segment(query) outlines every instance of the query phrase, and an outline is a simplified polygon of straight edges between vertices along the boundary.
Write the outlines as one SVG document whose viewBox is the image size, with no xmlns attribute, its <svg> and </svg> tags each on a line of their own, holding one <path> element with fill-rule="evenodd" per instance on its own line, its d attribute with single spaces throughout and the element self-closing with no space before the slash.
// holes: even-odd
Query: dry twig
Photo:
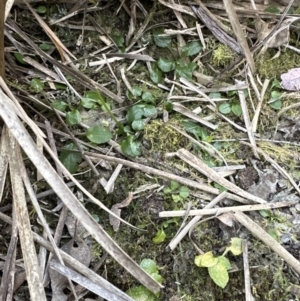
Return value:
<svg viewBox="0 0 300 301">
<path fill-rule="evenodd" d="M 249 266 L 248 251 L 248 247 L 247 240 L 245 239 L 242 240 L 243 259 L 244 274 L 245 290 L 245 297 L 246 301 L 252 301 L 254 300 L 251 292 L 250 271 Z"/>
<path fill-rule="evenodd" d="M 159 217 L 174 217 L 185 216 L 186 214 L 189 216 L 197 216 L 219 214 L 226 213 L 234 211 L 250 211 L 265 210 L 278 208 L 291 206 L 295 204 L 294 200 L 290 202 L 282 202 L 270 203 L 254 205 L 247 205 L 241 206 L 227 207 L 217 208 L 207 209 L 203 209 L 189 210 L 188 214 L 186 211 L 187 210 L 163 211 L 159 213 Z"/>
<path fill-rule="evenodd" d="M 184 149 L 179 149 L 176 154 L 178 157 L 203 174 L 211 180 L 221 185 L 227 189 L 233 192 L 242 197 L 258 203 L 266 203 L 266 201 L 243 190 L 237 186 L 222 177 L 212 169 L 209 167 L 201 160 L 186 150 Z"/>
<path fill-rule="evenodd" d="M 293 256 L 282 246 L 264 230 L 256 223 L 241 211 L 237 211 L 233 213 L 233 217 L 240 223 L 244 226 L 255 236 L 261 240 L 276 253 L 294 269 L 299 275 L 300 273 L 300 264 L 298 260 Z"/>
<path fill-rule="evenodd" d="M 40 272 L 38 264 L 38 260 L 31 230 L 31 226 L 25 197 L 25 192 L 20 171 L 20 165 L 22 162 L 19 146 L 11 133 L 8 133 L 7 137 L 10 148 L 9 157 L 9 163 L 11 180 L 13 192 L 14 206 L 20 238 L 22 253 L 24 260 L 25 269 L 31 298 L 34 301 L 47 301 Z"/>
</svg>

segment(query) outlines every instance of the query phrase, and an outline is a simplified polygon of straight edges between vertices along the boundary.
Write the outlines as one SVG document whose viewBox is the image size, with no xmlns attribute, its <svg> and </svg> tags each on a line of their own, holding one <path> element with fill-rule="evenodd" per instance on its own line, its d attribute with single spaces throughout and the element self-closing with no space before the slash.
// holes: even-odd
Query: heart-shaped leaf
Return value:
<svg viewBox="0 0 300 301">
<path fill-rule="evenodd" d="M 66 120 L 67 124 L 73 126 L 71 125 L 76 125 L 80 123 L 82 119 L 81 118 L 80 112 L 77 110 L 73 110 L 69 112 L 66 115 Z"/>
<path fill-rule="evenodd" d="M 92 142 L 98 144 L 105 143 L 109 141 L 112 137 L 112 134 L 105 128 L 101 126 L 93 126 L 88 129 L 86 134 L 88 139 Z"/>
</svg>

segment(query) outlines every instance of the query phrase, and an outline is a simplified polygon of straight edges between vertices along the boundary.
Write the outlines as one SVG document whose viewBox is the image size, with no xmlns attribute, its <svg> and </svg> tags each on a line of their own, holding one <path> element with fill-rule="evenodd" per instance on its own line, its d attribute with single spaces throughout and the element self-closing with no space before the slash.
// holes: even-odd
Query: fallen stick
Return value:
<svg viewBox="0 0 300 301">
<path fill-rule="evenodd" d="M 237 221 L 248 229 L 251 233 L 262 241 L 276 253 L 290 266 L 300 275 L 300 262 L 290 253 L 273 238 L 263 229 L 256 223 L 241 211 L 237 211 L 232 214 L 232 215 Z"/>
<path fill-rule="evenodd" d="M 190 210 L 187 214 L 186 210 L 168 211 L 163 211 L 159 213 L 159 217 L 172 217 L 185 216 L 186 214 L 189 216 L 210 215 L 219 214 L 236 211 L 250 211 L 265 210 L 286 207 L 293 205 L 297 202 L 294 201 L 290 201 L 292 202 L 282 202 L 272 203 L 249 205 L 238 206 L 228 207 L 218 208 L 204 209 Z"/>
<path fill-rule="evenodd" d="M 245 191 L 221 176 L 211 168 L 207 165 L 200 159 L 188 151 L 184 149 L 180 149 L 176 152 L 176 156 L 178 157 L 185 162 L 210 179 L 210 180 L 215 182 L 222 186 L 228 190 L 242 197 L 252 201 L 256 203 L 260 203 L 262 204 L 267 202 L 261 198 L 254 195 L 246 191 Z"/>
</svg>

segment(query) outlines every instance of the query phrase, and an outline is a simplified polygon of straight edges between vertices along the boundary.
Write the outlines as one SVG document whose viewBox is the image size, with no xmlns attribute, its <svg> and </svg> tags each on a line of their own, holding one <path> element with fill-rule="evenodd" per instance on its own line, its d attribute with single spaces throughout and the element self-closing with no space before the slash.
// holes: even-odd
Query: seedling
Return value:
<svg viewBox="0 0 300 301">
<path fill-rule="evenodd" d="M 127 126 L 123 128 L 124 132 L 128 134 L 125 139 L 120 142 L 121 148 L 124 153 L 130 156 L 135 157 L 141 155 L 140 142 L 136 140 L 135 136 L 131 134 L 133 130 L 134 131 L 139 131 L 143 130 L 145 126 L 145 122 L 146 118 L 153 117 L 154 119 L 157 115 L 157 109 L 155 106 L 148 104 L 138 104 L 131 107 L 126 114 L 126 118 L 128 122 Z M 141 96 L 145 99 L 152 98 L 151 93 L 141 93 L 143 92 L 135 88 L 134 93 L 136 94 L 132 96 Z"/>
<path fill-rule="evenodd" d="M 219 112 L 226 115 L 227 114 L 231 113 L 231 112 L 238 117 L 239 117 L 242 115 L 242 111 L 241 106 L 237 98 L 238 91 L 228 91 L 227 93 L 227 97 L 231 97 L 233 99 L 229 102 L 223 103 L 218 107 Z M 248 96 L 248 91 L 246 90 L 243 91 L 246 99 Z"/>
<path fill-rule="evenodd" d="M 270 106 L 271 107 L 275 110 L 280 110 L 282 107 L 282 103 L 281 99 L 283 95 L 283 93 L 281 92 L 276 91 L 272 91 L 271 93 L 271 97 L 269 101 L 268 102 L 268 103 Z"/>
<path fill-rule="evenodd" d="M 79 165 L 82 161 L 82 156 L 80 152 L 78 150 L 75 144 L 73 142 L 64 146 L 61 152 L 60 153 L 59 158 L 63 165 L 67 168 L 70 173 L 75 173 L 78 169 Z"/>
<path fill-rule="evenodd" d="M 143 130 L 145 125 L 145 119 L 149 117 L 154 117 L 154 119 L 157 115 L 157 110 L 155 106 L 147 104 L 137 104 L 139 105 L 135 105 L 129 109 L 127 113 L 126 118 L 129 124 L 131 125 L 132 129 L 136 131 Z"/>
<path fill-rule="evenodd" d="M 76 109 L 73 110 L 68 112 L 67 112 L 66 116 L 66 120 L 67 124 L 71 126 L 79 124 L 82 120 L 80 112 Z"/>
<path fill-rule="evenodd" d="M 135 286 L 128 290 L 126 293 L 135 300 L 138 301 L 158 301 L 157 296 L 150 291 L 146 288 L 144 286 L 140 285 L 141 286 Z M 140 262 L 140 267 L 145 271 L 158 282 L 162 283 L 163 279 L 159 273 L 159 270 L 155 262 L 151 259 L 143 259 L 141 263 Z"/>
<path fill-rule="evenodd" d="M 140 142 L 136 140 L 135 136 L 131 135 L 128 135 L 127 137 L 120 142 L 121 148 L 124 153 L 132 157 L 135 157 L 141 155 L 140 144 Z"/>
<path fill-rule="evenodd" d="M 216 284 L 222 288 L 225 288 L 229 280 L 229 276 L 228 271 L 231 267 L 230 261 L 224 256 L 230 251 L 236 256 L 242 254 L 242 240 L 236 237 L 231 239 L 231 246 L 227 247 L 224 253 L 220 256 L 215 257 L 211 251 L 204 254 L 196 256 L 194 262 L 198 267 L 204 267 L 208 268 L 209 275 Z"/>
<path fill-rule="evenodd" d="M 112 137 L 112 135 L 105 127 L 99 126 L 93 126 L 88 129 L 86 133 L 87 138 L 92 142 L 96 144 L 100 144 L 108 142 Z"/>
<path fill-rule="evenodd" d="M 172 56 L 172 59 L 164 58 L 160 57 L 156 63 L 152 65 L 152 70 L 150 74 L 150 77 L 153 82 L 157 84 L 162 80 L 162 73 L 168 73 L 174 70 L 178 78 L 183 77 L 189 80 L 192 80 L 193 72 L 196 68 L 197 64 L 193 62 L 190 62 L 185 58 L 196 55 L 202 50 L 202 45 L 199 40 L 188 42 L 182 49 L 180 57 L 174 57 L 177 55 L 171 50 L 172 37 L 165 35 L 163 29 L 159 28 L 154 31 L 153 35 L 155 44 L 159 47 L 164 48 L 168 48 Z"/>
<path fill-rule="evenodd" d="M 37 7 L 36 11 L 40 14 L 45 14 L 47 12 L 47 8 L 45 6 L 41 5 Z"/>
<path fill-rule="evenodd" d="M 38 93 L 42 92 L 44 88 L 44 84 L 41 80 L 37 78 L 33 78 L 30 82 L 30 88 L 33 92 Z"/>
<path fill-rule="evenodd" d="M 184 200 L 189 197 L 190 192 L 188 187 L 184 186 L 180 186 L 178 182 L 174 181 L 171 181 L 171 183 L 169 187 L 165 187 L 163 191 L 165 195 L 171 195 L 172 198 L 174 202 L 179 202 Z"/>
<path fill-rule="evenodd" d="M 186 132 L 193 134 L 196 138 L 197 140 L 202 141 L 211 142 L 213 138 L 213 136 L 210 136 L 205 128 L 200 126 L 196 123 L 192 121 L 188 120 L 187 121 L 183 121 L 183 125 Z"/>
<path fill-rule="evenodd" d="M 163 229 L 159 229 L 161 230 L 158 230 L 155 236 L 155 237 L 152 238 L 153 243 L 158 244 L 162 243 L 165 239 L 166 238 L 166 234 L 164 230 Z"/>
</svg>

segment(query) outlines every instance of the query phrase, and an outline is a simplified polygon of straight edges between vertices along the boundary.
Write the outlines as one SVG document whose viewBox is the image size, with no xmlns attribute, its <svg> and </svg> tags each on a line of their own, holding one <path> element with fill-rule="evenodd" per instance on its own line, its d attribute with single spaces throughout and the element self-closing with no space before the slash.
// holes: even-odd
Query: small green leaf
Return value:
<svg viewBox="0 0 300 301">
<path fill-rule="evenodd" d="M 142 90 L 141 88 L 137 86 L 133 86 L 132 88 L 132 92 L 134 97 L 140 97 L 142 94 Z"/>
<path fill-rule="evenodd" d="M 165 194 L 168 194 L 172 192 L 172 189 L 169 187 L 165 187 L 163 190 L 164 195 Z"/>
<path fill-rule="evenodd" d="M 127 125 L 123 127 L 123 133 L 132 133 L 132 130 L 130 126 L 128 125 Z"/>
<path fill-rule="evenodd" d="M 232 91 L 227 91 L 227 93 L 226 93 L 228 97 L 232 97 L 233 96 L 238 95 L 238 91 L 236 90 L 230 90 Z"/>
<path fill-rule="evenodd" d="M 162 73 L 159 68 L 158 68 L 156 64 L 153 64 L 152 69 L 150 73 L 150 79 L 156 84 L 157 84 L 162 81 Z"/>
<path fill-rule="evenodd" d="M 243 90 L 244 96 L 246 99 L 249 95 L 249 93 L 248 89 L 244 89 L 246 90 Z"/>
<path fill-rule="evenodd" d="M 44 84 L 40 79 L 36 78 L 33 78 L 30 83 L 30 86 L 33 91 L 37 93 L 41 92 L 41 90 L 42 92 L 44 88 Z"/>
<path fill-rule="evenodd" d="M 162 243 L 165 239 L 166 238 L 166 234 L 163 229 L 159 229 L 155 236 L 155 237 L 152 238 L 153 243 L 158 244 Z"/>
<path fill-rule="evenodd" d="M 140 120 L 134 120 L 131 125 L 132 129 L 136 131 L 139 131 L 144 129 L 145 125 L 145 123 L 143 119 L 138 119 Z"/>
<path fill-rule="evenodd" d="M 98 215 L 96 214 L 92 214 L 93 219 L 98 223 L 100 222 L 100 219 Z"/>
<path fill-rule="evenodd" d="M 114 37 L 113 35 L 113 39 L 116 44 L 119 48 L 122 48 L 124 46 L 125 40 L 123 36 L 119 35 L 115 35 Z"/>
<path fill-rule="evenodd" d="M 216 162 L 214 162 L 212 158 L 209 156 L 206 157 L 205 155 L 203 158 L 203 162 L 208 166 L 212 168 L 215 167 L 216 167 Z M 215 183 L 212 185 L 216 188 L 220 189 L 221 186 L 223 189 L 225 188 L 220 185 L 216 183 Z M 226 191 L 226 190 L 227 189 L 223 190 Z M 220 190 L 221 192 L 223 191 L 221 190 Z"/>
<path fill-rule="evenodd" d="M 193 72 L 196 69 L 197 65 L 196 63 L 192 62 L 191 62 L 187 64 L 182 61 L 178 61 L 176 65 L 176 70 L 175 68 L 176 74 L 179 78 L 181 77 L 185 78 L 189 80 L 192 80 Z"/>
<path fill-rule="evenodd" d="M 164 109 L 169 112 L 171 112 L 173 109 L 173 105 L 170 101 L 166 101 L 164 104 Z"/>
<path fill-rule="evenodd" d="M 229 103 L 224 103 L 219 106 L 219 111 L 223 114 L 229 114 L 231 111 L 231 107 Z"/>
<path fill-rule="evenodd" d="M 213 186 L 218 189 L 221 191 L 219 192 L 227 191 L 227 189 L 219 184 L 214 182 Z M 212 167 L 214 167 L 213 165 Z"/>
<path fill-rule="evenodd" d="M 47 9 L 45 6 L 39 5 L 41 6 L 38 6 L 36 11 L 40 14 L 42 14 L 46 13 Z"/>
<path fill-rule="evenodd" d="M 272 91 L 271 94 L 271 100 L 276 100 L 281 98 L 283 94 L 282 92 L 279 92 L 275 90 L 276 91 Z"/>
<path fill-rule="evenodd" d="M 172 199 L 175 203 L 180 202 L 184 199 L 179 195 L 177 194 L 172 194 Z"/>
<path fill-rule="evenodd" d="M 136 141 L 136 140 L 135 136 L 131 135 L 129 135 L 123 140 L 120 143 L 122 151 L 129 156 L 135 157 L 141 155 L 140 144 L 140 142 Z"/>
<path fill-rule="evenodd" d="M 193 134 L 196 138 L 198 140 L 206 141 L 209 136 L 206 129 L 200 126 L 194 122 L 193 122 L 189 120 L 187 121 L 183 121 L 183 125 L 185 130 L 188 132 Z"/>
<path fill-rule="evenodd" d="M 227 270 L 231 269 L 231 265 L 229 260 L 225 257 L 223 256 L 219 256 L 218 258 L 218 262 L 220 262 L 223 266 L 224 264 L 224 266 Z"/>
<path fill-rule="evenodd" d="M 129 109 L 126 115 L 126 118 L 129 123 L 131 123 L 136 120 L 141 120 L 143 116 L 144 117 L 146 118 L 151 116 L 155 117 L 157 114 L 157 109 L 153 105 L 143 104 L 139 104 L 134 106 Z"/>
<path fill-rule="evenodd" d="M 152 273 L 151 276 L 153 278 L 158 282 L 161 283 L 163 282 L 163 279 L 161 275 L 157 272 L 156 273 Z"/>
<path fill-rule="evenodd" d="M 112 137 L 112 135 L 106 128 L 97 125 L 89 128 L 86 133 L 87 138 L 92 142 L 98 144 L 105 143 L 109 141 Z"/>
<path fill-rule="evenodd" d="M 82 159 L 82 155 L 79 153 L 77 148 L 75 144 L 73 143 L 71 143 L 63 147 L 62 151 L 60 153 L 59 158 L 62 163 L 67 169 L 70 173 L 75 173 L 78 169 L 80 162 L 81 164 Z"/>
<path fill-rule="evenodd" d="M 101 106 L 102 111 L 107 112 L 111 110 L 111 107 L 109 103 L 105 102 L 103 102 L 103 104 Z"/>
<path fill-rule="evenodd" d="M 274 109 L 275 110 L 280 110 L 282 107 L 282 103 L 281 99 L 276 99 L 278 100 L 273 101 L 275 102 L 269 103 L 270 107 Z"/>
<path fill-rule="evenodd" d="M 170 187 L 172 191 L 173 191 L 179 188 L 179 183 L 177 181 L 173 181 L 173 179 L 170 184 Z"/>
<path fill-rule="evenodd" d="M 47 51 L 51 49 L 51 45 L 47 43 L 41 43 L 39 46 L 40 49 L 44 51 Z"/>
<path fill-rule="evenodd" d="M 163 279 L 159 273 L 158 268 L 154 260 L 147 258 L 144 258 L 140 264 L 140 267 L 152 277 L 157 281 L 160 283 L 162 283 Z"/>
<path fill-rule="evenodd" d="M 127 90 L 126 93 L 126 97 L 127 95 L 128 99 L 133 100 L 141 96 L 142 94 L 142 89 L 140 87 L 136 86 L 134 86 L 131 91 Z"/>
<path fill-rule="evenodd" d="M 278 241 L 278 237 L 279 238 L 276 230 L 274 229 L 268 229 L 267 233 L 275 240 Z"/>
<path fill-rule="evenodd" d="M 232 97 L 233 96 L 238 95 L 239 92 L 236 90 L 232 90 L 230 91 L 229 91 L 226 93 L 228 97 Z M 244 96 L 246 99 L 249 95 L 249 93 L 247 89 L 245 89 L 246 90 L 243 90 Z"/>
<path fill-rule="evenodd" d="M 81 100 L 81 104 L 84 108 L 91 109 L 93 108 L 94 109 L 96 108 L 98 104 L 97 103 L 95 100 L 87 97 L 83 97 Z"/>
<path fill-rule="evenodd" d="M 97 96 L 96 100 L 101 107 L 101 108 L 103 111 L 107 111 L 105 107 L 107 107 L 109 110 L 110 108 L 107 102 L 106 101 L 105 97 L 100 93 L 97 91 L 96 91 L 98 98 Z"/>
<path fill-rule="evenodd" d="M 169 47 L 172 41 L 172 37 L 171 36 L 167 36 L 163 35 L 164 33 L 164 29 L 160 28 L 156 29 L 155 29 L 153 33 L 154 41 L 157 46 L 160 47 L 164 48 Z"/>
<path fill-rule="evenodd" d="M 143 111 L 144 111 L 143 113 L 144 117 L 151 117 L 155 118 L 157 114 L 157 109 L 156 107 L 152 105 L 144 104 L 143 107 Z"/>
<path fill-rule="evenodd" d="M 104 100 L 104 99 L 101 94 L 97 91 L 88 91 L 86 92 L 85 92 L 83 97 L 82 98 L 82 102 L 87 104 L 90 103 L 99 103 L 101 105 Z"/>
<path fill-rule="evenodd" d="M 157 299 L 155 295 L 145 287 L 141 285 L 139 286 L 135 286 L 126 291 L 126 294 L 132 298 L 136 301 L 157 301 Z"/>
<path fill-rule="evenodd" d="M 279 8 L 275 6 L 270 6 L 266 8 L 265 11 L 266 12 L 272 13 L 275 14 L 279 14 L 280 12 Z"/>
<path fill-rule="evenodd" d="M 227 246 L 225 253 L 229 251 L 231 251 L 233 255 L 235 255 L 236 256 L 241 254 L 242 252 L 242 239 L 236 237 L 232 237 L 234 238 L 231 238 L 231 244 L 228 248 Z"/>
<path fill-rule="evenodd" d="M 166 228 L 171 224 L 179 225 L 178 224 L 177 218 L 171 218 L 173 219 L 169 219 L 163 222 L 162 225 L 165 229 Z"/>
<path fill-rule="evenodd" d="M 212 92 L 208 94 L 209 98 L 214 99 L 218 99 L 222 98 L 221 93 L 219 92 Z"/>
<path fill-rule="evenodd" d="M 132 106 L 128 111 L 126 115 L 126 118 L 129 123 L 131 123 L 136 120 L 141 120 L 144 115 L 144 106 L 142 105 L 134 105 L 136 106 Z"/>
<path fill-rule="evenodd" d="M 210 276 L 215 283 L 222 288 L 225 288 L 229 280 L 229 277 L 228 272 L 226 268 L 222 262 L 218 262 L 218 263 L 208 268 L 208 271 Z"/>
<path fill-rule="evenodd" d="M 236 103 L 237 104 L 233 104 L 231 107 L 232 112 L 238 117 L 240 117 L 242 113 L 242 109 L 240 104 Z"/>
<path fill-rule="evenodd" d="M 61 83 L 54 83 L 56 90 L 66 90 L 67 88 L 67 86 Z"/>
<path fill-rule="evenodd" d="M 195 256 L 194 262 L 196 266 L 197 265 L 198 267 L 202 267 L 201 264 L 202 259 L 204 254 L 199 255 Z"/>
<path fill-rule="evenodd" d="M 161 71 L 165 72 L 166 73 L 174 70 L 175 68 L 175 62 L 173 61 L 162 58 L 159 58 L 158 62 L 157 63 L 157 64 Z"/>
<path fill-rule="evenodd" d="M 18 62 L 24 65 L 27 65 L 27 62 L 24 61 L 24 56 L 22 54 L 17 52 L 17 54 L 15 51 L 14 55 Z"/>
<path fill-rule="evenodd" d="M 106 111 L 105 104 L 106 106 L 109 105 L 105 102 L 105 98 L 102 95 L 102 94 L 97 91 L 89 91 L 85 93 L 81 100 L 81 105 L 86 108 L 89 109 L 96 108 L 97 104 L 99 104 L 100 105 L 102 110 Z"/>
<path fill-rule="evenodd" d="M 146 272 L 150 275 L 154 273 L 158 272 L 158 268 L 154 260 L 147 258 L 146 258 L 142 260 L 140 264 L 140 267 Z"/>
<path fill-rule="evenodd" d="M 208 252 L 204 254 L 203 255 L 202 259 L 201 260 L 201 267 L 211 267 L 217 264 L 218 262 L 218 258 L 214 257 L 213 253 L 211 251 L 209 252 Z"/>
<path fill-rule="evenodd" d="M 277 79 L 275 79 L 272 81 L 271 90 L 274 88 L 277 88 L 282 89 L 282 87 L 280 81 Z"/>
<path fill-rule="evenodd" d="M 63 101 L 57 100 L 58 101 L 54 101 L 52 104 L 52 107 L 57 110 L 64 112 L 65 112 L 65 111 L 68 106 L 68 104 L 67 103 Z"/>
<path fill-rule="evenodd" d="M 181 186 L 179 190 L 179 195 L 184 199 L 185 199 L 189 196 L 190 192 L 188 187 L 184 186 Z"/>
<path fill-rule="evenodd" d="M 200 41 L 194 41 L 187 43 L 182 49 L 182 53 L 187 56 L 192 56 L 197 54 L 201 51 L 202 47 L 202 43 L 201 45 Z"/>
<path fill-rule="evenodd" d="M 66 115 L 66 120 L 67 124 L 72 126 L 75 125 L 79 124 L 81 121 L 81 116 L 79 111 L 77 110 L 73 110 L 69 112 Z"/>
<path fill-rule="evenodd" d="M 272 216 L 271 215 L 271 211 L 269 210 L 264 209 L 266 210 L 259 210 L 260 215 L 265 218 Z"/>
<path fill-rule="evenodd" d="M 153 103 L 154 105 L 155 101 L 153 94 L 149 92 L 144 92 L 142 95 L 142 100 L 147 103 Z"/>
</svg>

